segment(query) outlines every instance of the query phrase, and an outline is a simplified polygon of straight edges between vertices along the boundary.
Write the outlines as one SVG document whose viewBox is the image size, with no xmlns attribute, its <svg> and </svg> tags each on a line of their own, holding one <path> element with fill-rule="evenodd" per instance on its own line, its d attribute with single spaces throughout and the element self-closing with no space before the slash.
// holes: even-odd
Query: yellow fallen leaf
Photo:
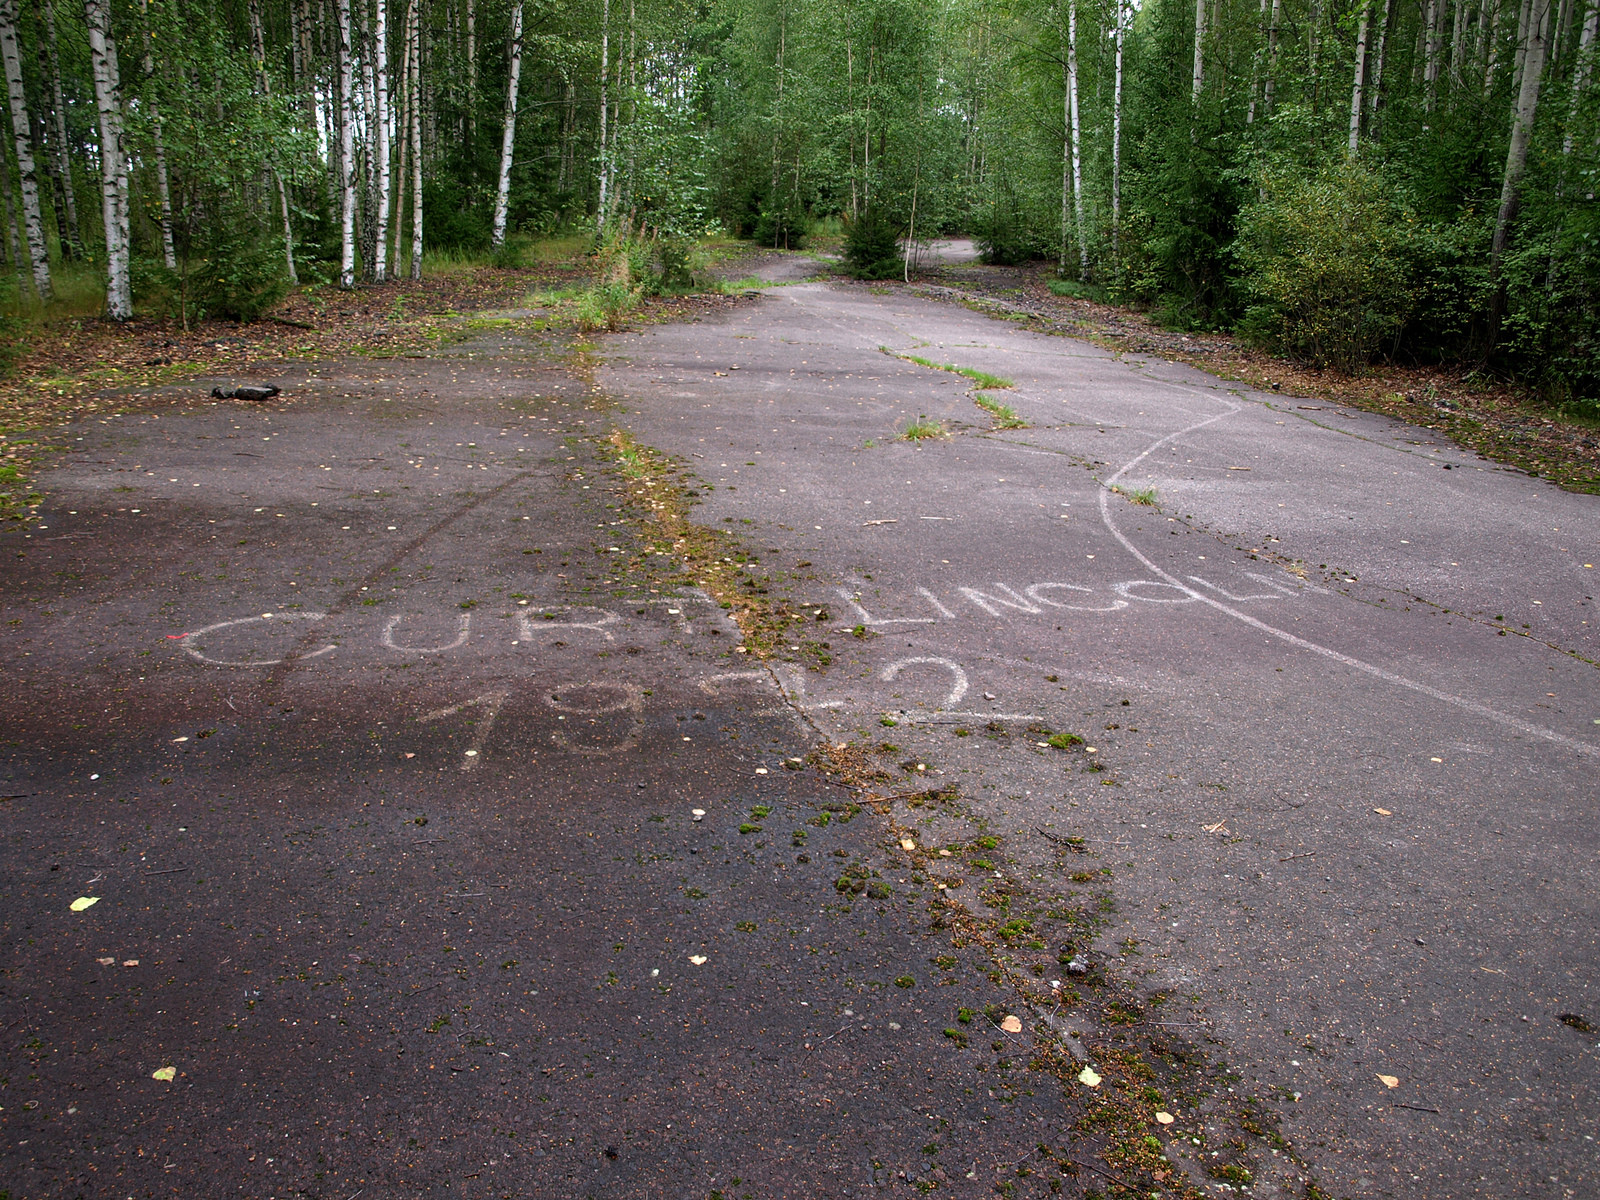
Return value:
<svg viewBox="0 0 1600 1200">
<path fill-rule="evenodd" d="M 1156 1122 L 1162 1125 L 1169 1125 L 1173 1124 L 1175 1119 L 1172 1114 L 1164 1111 L 1159 1111 L 1154 1114 Z"/>
<path fill-rule="evenodd" d="M 1000 1027 L 1004 1032 L 1011 1033 L 1020 1033 L 1023 1027 L 1020 1018 L 1015 1015 L 1008 1015 L 1000 1022 Z"/>
<path fill-rule="evenodd" d="M 164 1082 L 170 1082 L 175 1078 L 176 1072 L 175 1068 L 171 1066 L 167 1066 L 158 1069 L 152 1073 L 152 1078 Z"/>
<path fill-rule="evenodd" d="M 1388 816 L 1392 815 L 1392 811 L 1379 807 L 1374 807 L 1373 812 L 1379 815 Z"/>
<path fill-rule="evenodd" d="M 91 907 L 99 901 L 100 897 L 79 897 L 72 902 L 70 906 L 71 911 L 76 912 L 81 912 Z"/>
<path fill-rule="evenodd" d="M 1378 1074 L 1377 1077 L 1387 1087 L 1392 1089 L 1398 1087 L 1400 1082 L 1398 1078 L 1392 1075 Z"/>
<path fill-rule="evenodd" d="M 915 850 L 916 846 L 915 840 L 909 837 L 900 838 L 900 845 L 903 850 L 907 851 L 911 851 Z"/>
<path fill-rule="evenodd" d="M 116 960 L 112 957 L 101 957 L 97 959 L 98 964 L 104 966 L 110 966 L 114 965 Z"/>
<path fill-rule="evenodd" d="M 695 966 L 702 965 L 707 961 L 707 957 L 703 955 L 690 955 L 688 961 Z"/>
<path fill-rule="evenodd" d="M 1077 1078 L 1082 1083 L 1091 1088 L 1099 1087 L 1102 1077 L 1089 1067 L 1085 1067 L 1079 1074 Z"/>
</svg>

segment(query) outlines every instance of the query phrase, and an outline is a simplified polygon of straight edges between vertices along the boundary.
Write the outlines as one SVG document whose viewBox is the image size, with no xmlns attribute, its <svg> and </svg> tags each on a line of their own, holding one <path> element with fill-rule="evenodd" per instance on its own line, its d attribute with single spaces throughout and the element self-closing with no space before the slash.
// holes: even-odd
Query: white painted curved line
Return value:
<svg viewBox="0 0 1600 1200">
<path fill-rule="evenodd" d="M 224 621 L 185 634 L 178 641 L 179 646 L 192 657 L 198 661 L 211 665 L 234 667 L 258 667 L 279 665 L 285 658 L 262 660 L 218 660 L 205 655 L 192 640 L 222 629 L 266 621 L 289 620 L 308 620 L 319 621 L 326 618 L 325 612 L 270 614 Z M 319 657 L 334 650 L 335 644 L 328 644 L 317 650 L 298 656 L 302 660 Z"/>
<path fill-rule="evenodd" d="M 1129 601 L 1125 599 L 1118 599 L 1105 606 L 1067 604 L 1049 598 L 1041 593 L 1051 589 L 1060 589 L 1088 593 L 1094 590 L 1086 586 L 1052 582 L 1045 582 L 1029 586 L 1025 591 L 1025 595 L 1039 603 L 1064 610 L 1096 612 L 1106 612 L 1115 611 L 1128 607 Z"/>
<path fill-rule="evenodd" d="M 467 642 L 470 630 L 471 613 L 465 612 L 460 615 L 458 623 L 458 633 L 455 639 L 447 644 L 431 647 L 403 646 L 396 643 L 393 639 L 394 630 L 404 618 L 400 615 L 391 616 L 386 622 L 382 634 L 382 644 L 388 648 L 403 653 L 415 653 L 422 654 L 441 653 L 458 648 Z"/>
<path fill-rule="evenodd" d="M 898 660 L 886 666 L 880 674 L 880 678 L 884 683 L 892 682 L 902 670 L 910 666 L 926 664 L 943 667 L 951 673 L 953 685 L 944 702 L 945 706 L 955 704 L 967 693 L 969 685 L 967 675 L 962 667 L 950 659 L 939 657 L 911 657 Z"/>
<path fill-rule="evenodd" d="M 1195 593 L 1201 602 L 1238 621 L 1285 643 L 1370 675 L 1393 685 L 1416 692 L 1503 726 L 1591 757 L 1600 757 L 1600 747 L 1500 712 L 1478 702 L 1437 689 L 1270 625 L 1213 597 Z M 1234 414 L 1243 407 L 1217 396 L 1228 409 L 1156 440 L 1102 483 L 1098 501 L 1103 524 L 1127 552 L 1152 572 L 1175 587 L 1185 588 L 1177 578 L 1161 568 L 1138 549 L 1112 521 L 1109 503 L 1110 489 L 1124 474 L 1164 445 Z"/>
<path fill-rule="evenodd" d="M 1172 604 L 1191 603 L 1202 598 L 1200 593 L 1180 583 L 1171 583 L 1153 580 L 1135 580 L 1113 584 L 1112 589 L 1122 597 L 1147 603 Z M 1177 589 L 1182 595 L 1176 598 L 1168 598 L 1142 595 L 1132 590 L 1140 587 Z"/>
</svg>

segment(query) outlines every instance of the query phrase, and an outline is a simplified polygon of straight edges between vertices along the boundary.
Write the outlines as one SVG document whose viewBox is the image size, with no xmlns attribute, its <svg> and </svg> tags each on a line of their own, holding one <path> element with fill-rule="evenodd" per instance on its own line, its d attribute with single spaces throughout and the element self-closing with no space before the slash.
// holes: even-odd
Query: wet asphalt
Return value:
<svg viewBox="0 0 1600 1200">
<path fill-rule="evenodd" d="M 695 1197 L 838 1196 L 917 1187 L 984 1195 L 1039 1143 L 1061 1144 L 1071 1115 L 1058 1084 L 1030 1068 L 1030 1037 L 995 1032 L 964 1048 L 945 1034 L 960 1007 L 1006 1006 L 980 948 L 960 949 L 929 926 L 928 897 L 884 856 L 885 825 L 802 759 L 818 744 L 815 724 L 738 651 L 738 626 L 670 572 L 641 569 L 593 439 L 614 421 L 560 345 L 467 327 L 433 356 L 262 369 L 285 394 L 260 405 L 206 399 L 212 380 L 146 397 L 70 430 L 36 525 L 0 536 L 4 690 L 0 695 L 0 1193 L 32 1197 Z M 834 880 L 855 865 L 878 886 L 866 895 L 840 893 Z"/>
<path fill-rule="evenodd" d="M 1128 978 L 1187 999 L 1183 1022 L 1212 1040 L 1247 1092 L 1267 1100 L 1328 1196 L 1581 1198 L 1600 1194 L 1595 1125 L 1600 1018 L 1596 805 L 1600 764 L 1600 504 L 1465 453 L 1436 433 L 1319 400 L 1258 393 L 1174 364 L 1115 354 L 893 290 L 802 281 L 810 266 L 790 261 L 757 303 L 700 321 L 606 338 L 599 381 L 637 437 L 690 463 L 709 486 L 702 519 L 745 531 L 800 580 L 800 598 L 830 608 L 834 661 L 824 674 L 777 666 L 789 698 L 833 739 L 890 737 L 941 782 L 960 782 L 974 818 L 1004 836 L 1004 872 L 1033 879 L 1050 870 L 1051 837 L 1080 836 L 1115 873 L 1118 913 L 1099 944 Z M 973 400 L 971 379 L 897 358 L 907 354 L 1011 379 L 986 395 L 1013 408 L 1028 427 L 1003 430 Z M 1086 743 L 1065 756 L 1022 734 L 1026 728 L 1076 732 Z M 944 436 L 908 442 L 906 429 L 941 422 Z"/>
</svg>

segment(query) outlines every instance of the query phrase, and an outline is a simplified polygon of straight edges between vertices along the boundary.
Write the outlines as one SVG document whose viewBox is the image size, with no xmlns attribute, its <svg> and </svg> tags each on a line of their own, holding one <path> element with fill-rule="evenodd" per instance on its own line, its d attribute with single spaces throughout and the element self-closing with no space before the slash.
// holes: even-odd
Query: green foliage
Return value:
<svg viewBox="0 0 1600 1200">
<path fill-rule="evenodd" d="M 223 221 L 216 229 L 206 251 L 206 260 L 193 277 L 193 295 L 204 316 L 253 322 L 284 298 L 289 289 L 281 243 L 275 243 L 241 221 Z"/>
<path fill-rule="evenodd" d="M 869 207 L 860 217 L 847 225 L 844 249 L 845 260 L 850 274 L 858 279 L 879 280 L 901 277 L 904 267 L 899 244 L 899 228 L 881 208 Z"/>
<path fill-rule="evenodd" d="M 1394 203 L 1392 188 L 1379 173 L 1358 161 L 1346 161 L 1309 176 L 1293 171 L 1267 171 L 1258 179 L 1261 198 L 1242 212 L 1236 253 L 1250 305 L 1242 327 L 1248 334 L 1316 367 L 1331 366 L 1348 373 L 1361 371 L 1384 342 L 1393 343 L 1414 303 L 1404 253 L 1410 217 Z"/>
</svg>

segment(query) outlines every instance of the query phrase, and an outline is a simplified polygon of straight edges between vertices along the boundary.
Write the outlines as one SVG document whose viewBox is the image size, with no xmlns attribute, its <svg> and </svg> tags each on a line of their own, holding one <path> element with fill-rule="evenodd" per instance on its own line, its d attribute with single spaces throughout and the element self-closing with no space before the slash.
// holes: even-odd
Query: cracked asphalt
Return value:
<svg viewBox="0 0 1600 1200">
<path fill-rule="evenodd" d="M 1118 914 L 1100 943 L 1142 987 L 1188 998 L 1188 1014 L 1253 1094 L 1266 1098 L 1328 1195 L 1581 1197 L 1600 1189 L 1594 1130 L 1600 953 L 1596 899 L 1600 514 L 1594 502 L 1478 459 L 1432 433 L 1317 400 L 1253 393 L 1179 365 L 1118 355 L 886 289 L 803 281 L 804 263 L 780 261 L 759 304 L 702 321 L 606 339 L 600 380 L 636 437 L 688 461 L 711 487 L 703 519 L 740 527 L 809 579 L 800 595 L 832 607 L 834 662 L 823 676 L 787 669 L 787 691 L 835 739 L 889 736 L 943 780 L 957 780 L 1022 876 L 1049 870 L 1044 834 L 1082 836 L 1115 871 Z M 904 355 L 1004 377 L 1016 385 L 984 394 L 1013 408 L 1028 428 L 1001 430 L 973 400 L 971 377 L 912 363 Z M 1020 735 L 1026 725 L 1083 735 L 1087 744 L 1065 757 Z M 939 421 L 945 436 L 906 441 L 904 430 Z"/>
<path fill-rule="evenodd" d="M 803 282 L 806 260 L 783 258 L 768 273 L 781 286 L 686 322 L 600 338 L 593 373 L 559 341 L 470 326 L 427 357 L 291 365 L 261 373 L 285 394 L 261 406 L 204 399 L 213 380 L 144 397 L 73 430 L 36 526 L 3 536 L 0 788 L 0 1184 L 15 1196 L 828 1196 L 901 1191 L 1083 1195 L 1100 1177 L 1017 1170 L 1041 1142 L 1089 1159 L 1077 1097 L 1034 1063 L 1032 1034 L 966 1026 L 956 1013 L 1017 1008 L 996 963 L 1048 980 L 1056 948 L 957 946 L 927 915 L 993 885 L 1026 891 L 1111 880 L 1093 960 L 1153 1000 L 1140 1025 L 1204 1048 L 1287 1139 L 1256 1150 L 1254 1195 L 1407 1196 L 1582 1197 L 1596 1193 L 1596 761 L 1600 756 L 1595 503 L 1466 455 L 1431 434 L 1320 401 L 1254 394 L 1180 366 L 1116 355 L 887 289 Z M 599 436 L 619 426 L 697 474 L 695 520 L 735 534 L 787 595 L 825 613 L 826 670 L 741 654 L 739 626 L 667 556 L 641 556 Z M 961 811 L 896 806 L 888 822 L 808 763 L 821 742 L 872 744 L 909 789 L 960 786 Z M 1213 1108 L 1175 1096 L 1164 1148 L 1197 1189 L 1222 1196 Z M 967 885 L 935 889 L 894 841 L 960 848 L 982 833 L 996 849 L 956 856 Z M 973 399 L 971 377 L 910 362 L 909 355 L 1007 378 L 986 394 L 1026 422 L 1005 431 Z M 1094 1045 L 1106 1032 L 1087 1005 L 1064 1019 Z M 877 885 L 864 896 L 834 886 L 853 870 Z M 943 437 L 902 440 L 913 421 L 940 423 Z"/>
</svg>

